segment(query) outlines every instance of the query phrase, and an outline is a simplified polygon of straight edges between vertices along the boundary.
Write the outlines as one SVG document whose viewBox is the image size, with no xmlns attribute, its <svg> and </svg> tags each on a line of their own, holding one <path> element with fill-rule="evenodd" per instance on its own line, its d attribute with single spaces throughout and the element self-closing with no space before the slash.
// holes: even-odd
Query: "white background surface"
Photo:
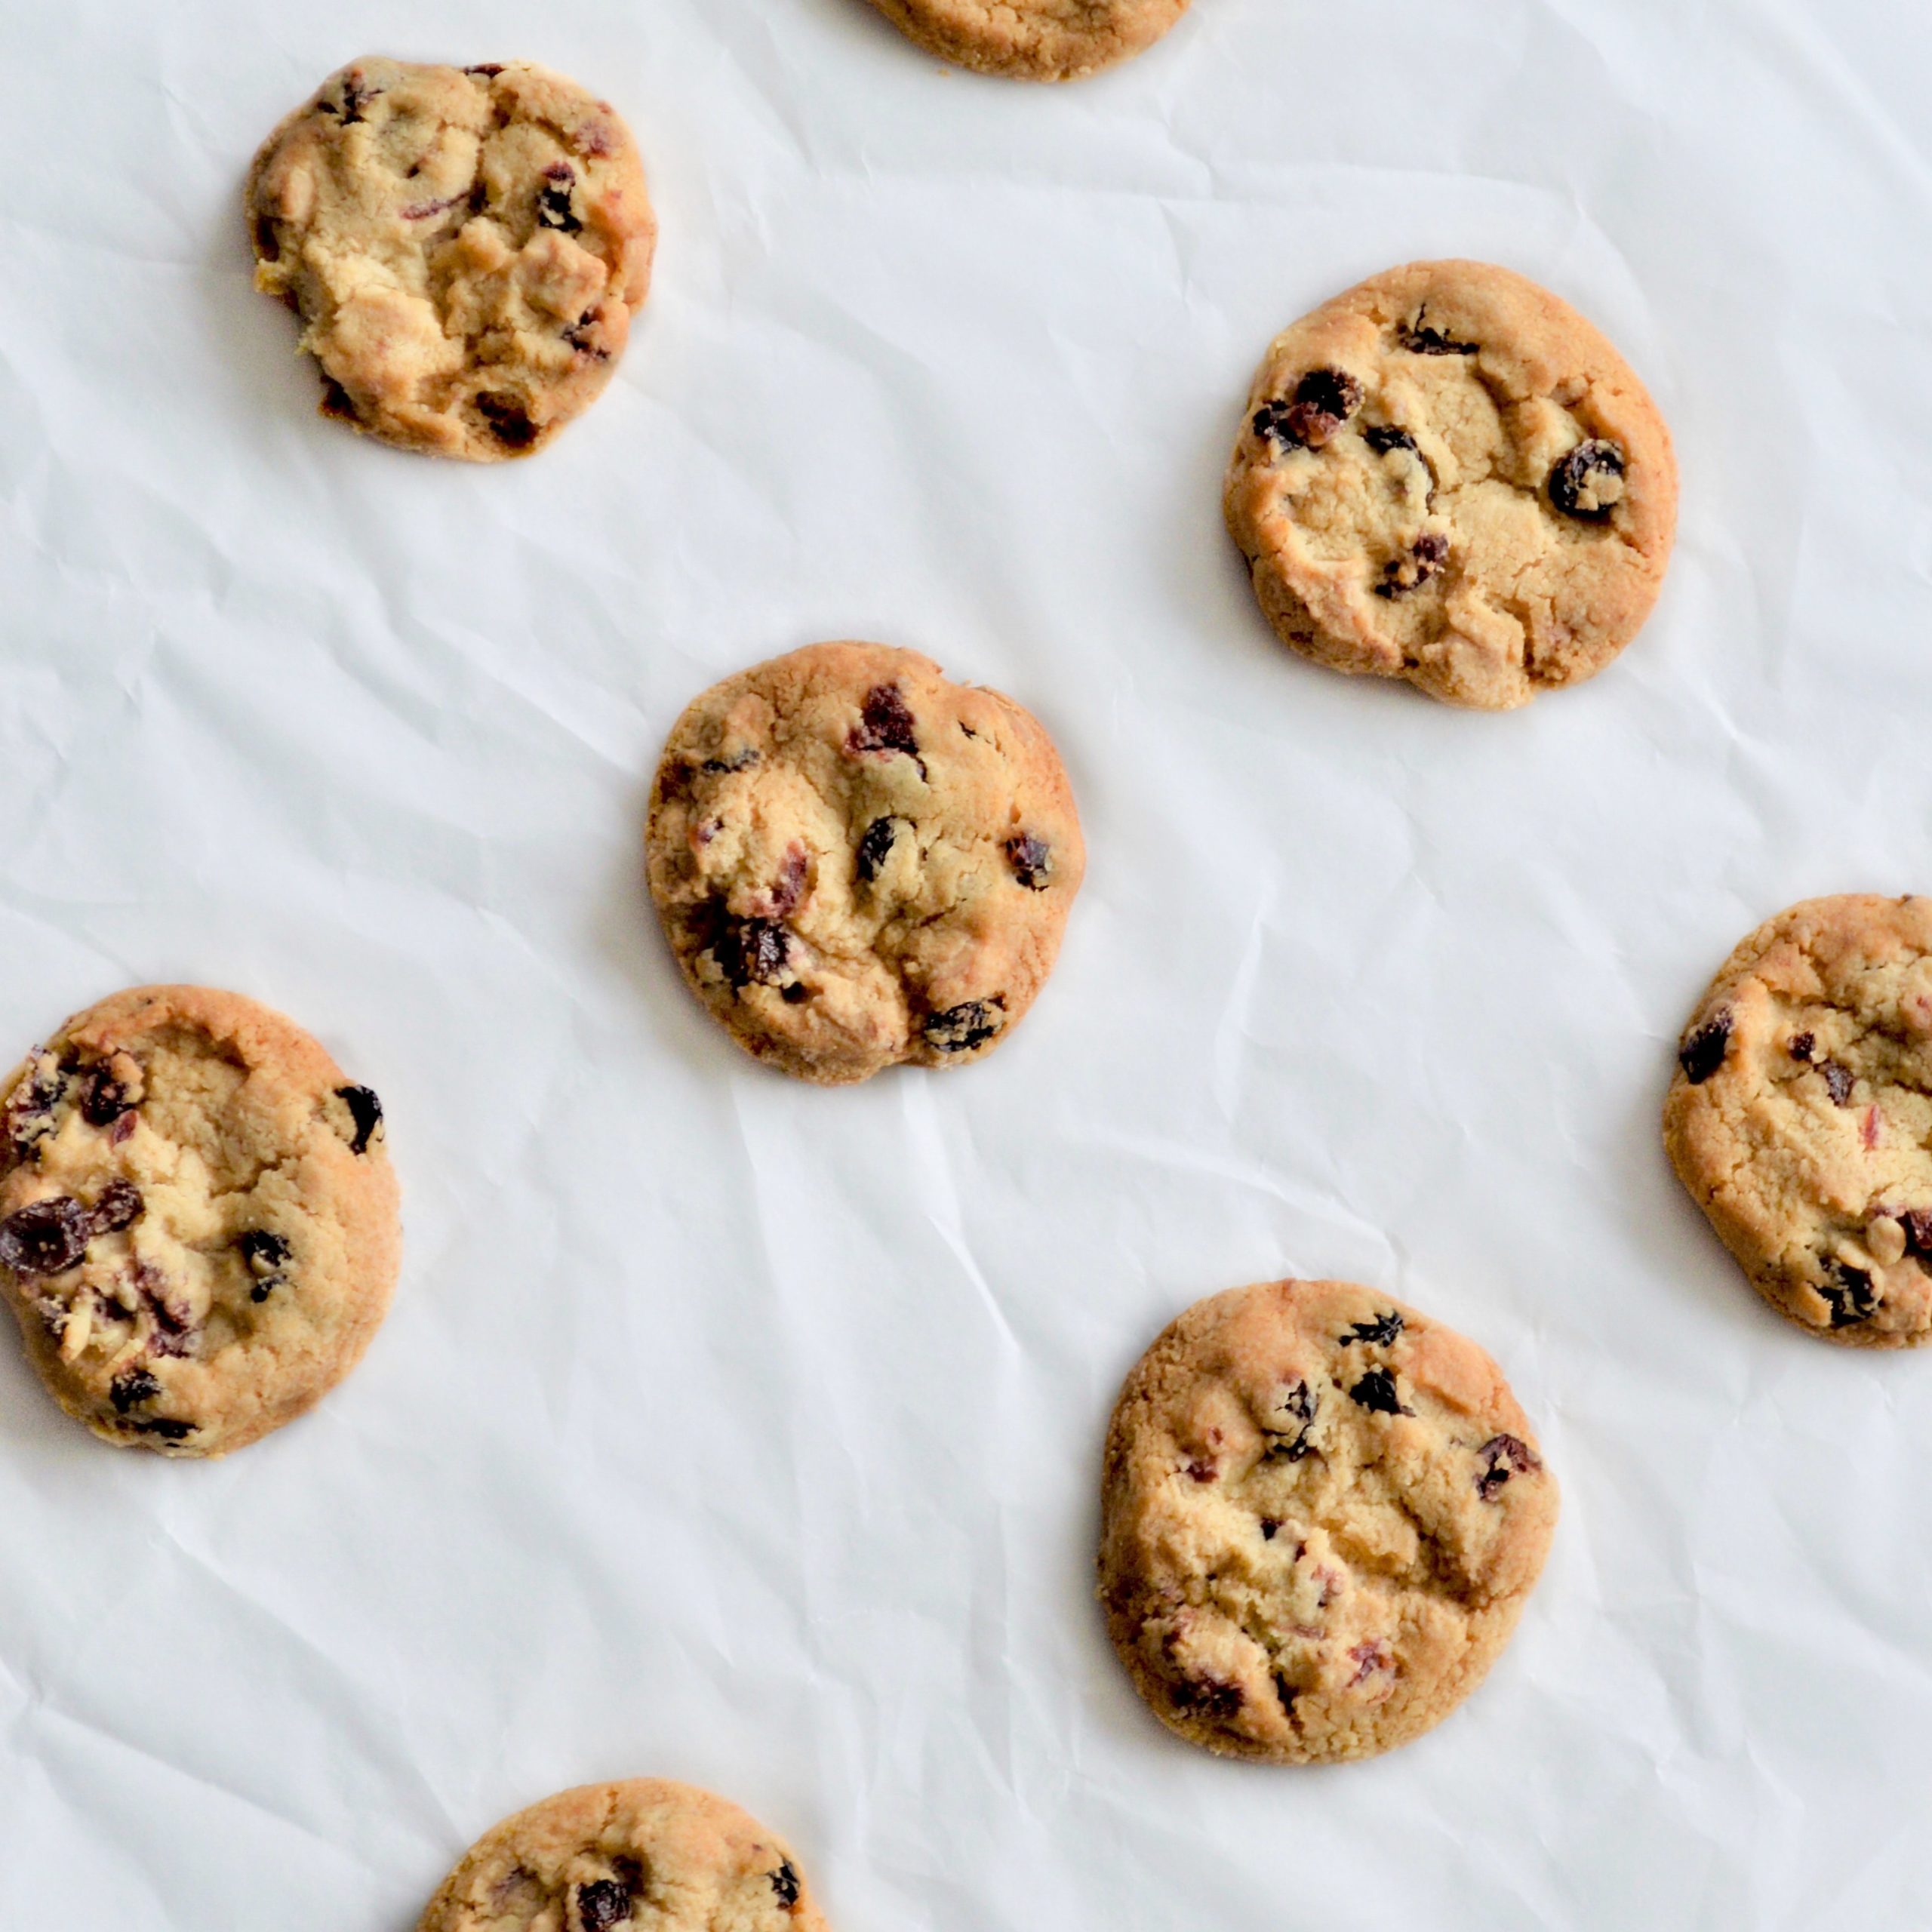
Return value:
<svg viewBox="0 0 1932 1932">
<path fill-rule="evenodd" d="M 409 1240 L 395 1310 L 361 1370 L 309 1420 L 210 1466 L 113 1453 L 58 1417 L 11 1343 L 0 1357 L 0 1925 L 405 1932 L 455 1855 L 500 1814 L 574 1782 L 650 1772 L 712 1784 L 793 1838 L 840 1932 L 1291 1932 L 1303 1927 L 1901 1928 L 1932 1921 L 1923 1835 L 1931 1759 L 1932 1361 L 1831 1351 L 1762 1311 L 1669 1174 L 1655 1127 L 1678 1026 L 1734 939 L 1799 896 L 1931 881 L 1930 25 L 1887 0 L 1211 0 L 1139 63 L 1071 90 L 1023 89 L 943 69 L 853 0 L 337 0 L 328 6 L 0 0 L 9 82 L 0 125 L 1 1056 L 119 985 L 180 977 L 240 988 L 296 1015 L 386 1101 Z M 1460 1715 L 1393 1758 L 1301 1774 L 1220 1764 L 1168 1737 L 1127 1689 L 1089 1598 L 1099 1442 L 1118 1378 L 1164 1321 L 1202 1293 L 1288 1271 L 1380 1283 L 1483 1341 L 1505 1364 L 1567 1491 L 1557 1549 L 1515 1648 Z M 1217 485 L 1250 374 L 1275 330 L 1367 272 L 1444 253 L 1506 262 L 1582 306 L 1646 377 L 1678 437 L 1684 521 L 1660 615 L 1598 681 L 1498 719 L 1315 670 L 1272 642 L 1218 521 Z M 909 643 L 1035 708 L 1067 755 L 1092 853 L 1059 973 L 1019 1036 L 983 1067 L 820 1093 L 743 1060 L 680 988 L 640 885 L 641 817 L 662 735 L 701 687 L 780 649 L 841 634 Z M 637 131 L 663 224 L 657 285 L 613 389 L 550 452 L 491 472 L 399 456 L 321 420 L 288 315 L 251 291 L 238 184 L 258 139 L 334 66 L 371 50 L 429 60 L 542 59 L 609 94 Z"/>
</svg>

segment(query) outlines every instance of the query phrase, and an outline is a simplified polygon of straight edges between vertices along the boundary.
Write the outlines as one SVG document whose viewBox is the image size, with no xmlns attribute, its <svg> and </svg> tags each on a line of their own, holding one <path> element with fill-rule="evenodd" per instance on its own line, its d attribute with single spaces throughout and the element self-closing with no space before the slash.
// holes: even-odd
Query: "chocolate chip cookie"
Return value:
<svg viewBox="0 0 1932 1932">
<path fill-rule="evenodd" d="M 1543 1564 L 1558 1514 L 1558 1496 L 1525 1419 L 1495 1364 L 1472 1343 L 1372 1289 L 1346 1283 L 1287 1280 L 1233 1291 L 1197 1303 L 1167 1329 L 1127 1378 L 1106 1445 L 1100 1592 L 1113 1641 L 1137 1688 L 1161 1720 L 1183 1737 L 1221 1754 L 1278 1763 L 1306 1763 L 1370 1756 L 1408 1742 L 1441 1720 L 1476 1687 L 1512 1634 Z"/>
<path fill-rule="evenodd" d="M 109 1441 L 183 1457 L 216 1457 L 250 1443 L 309 1409 L 355 1366 L 386 1312 L 400 1260 L 398 1193 L 376 1094 L 348 1079 L 318 1044 L 283 1016 L 235 994 L 179 986 L 138 988 L 110 998 L 70 1019 L 0 1088 L 0 1272 L 32 1359 L 61 1407 Z"/>
<path fill-rule="evenodd" d="M 274 131 L 257 156 L 246 189 L 260 290 L 287 300 L 305 324 L 301 343 L 322 367 L 325 411 L 401 448 L 485 462 L 530 454 L 589 405 L 608 383 L 648 288 L 656 229 L 632 136 L 613 109 L 565 78 L 529 63 L 457 68 L 368 57 L 342 69 Z"/>
<path fill-rule="evenodd" d="M 1853 894 L 1804 901 L 1762 924 L 1735 949 L 1707 989 L 1684 1036 L 1664 1112 L 1665 1144 L 1680 1177 L 1759 1293 L 1779 1312 L 1820 1338 L 1869 1349 L 1919 1346 L 1932 1334 L 1932 898 Z"/>
<path fill-rule="evenodd" d="M 1171 29 L 1186 11 L 1189 0 L 873 0 L 874 5 L 914 42 L 946 60 L 977 71 L 1020 78 L 1054 81 L 1082 78 L 1141 52 Z"/>
<path fill-rule="evenodd" d="M 578 1788 L 554 1796 L 498 1824 L 466 1854 L 423 1915 L 417 1932 L 613 1932 L 631 1926 L 658 1932 L 825 1932 L 826 1924 L 792 1853 L 739 1807 L 700 1789 L 665 1780 L 639 1780 Z"/>
<path fill-rule="evenodd" d="M 1404 679 L 1444 702 L 1498 710 L 1595 675 L 1624 648 L 1652 611 L 1673 543 L 1678 485 L 1670 437 L 1647 392 L 1609 341 L 1565 303 L 1518 275 L 1484 263 L 1453 260 L 1417 263 L 1376 276 L 1327 303 L 1276 339 L 1255 381 L 1225 488 L 1225 513 L 1263 610 L 1281 639 L 1300 654 L 1340 671 Z"/>
<path fill-rule="evenodd" d="M 1048 977 L 1084 869 L 1084 849 L 1071 790 L 1053 743 L 1030 714 L 998 692 L 951 683 L 926 657 L 888 646 L 841 641 L 806 648 L 724 681 L 694 702 L 672 731 L 656 777 L 647 837 L 649 884 L 672 947 L 691 986 L 743 1048 L 790 1075 L 828 1085 L 858 1081 L 899 1062 L 944 1069 L 984 1057 L 1011 1035 Z"/>
</svg>

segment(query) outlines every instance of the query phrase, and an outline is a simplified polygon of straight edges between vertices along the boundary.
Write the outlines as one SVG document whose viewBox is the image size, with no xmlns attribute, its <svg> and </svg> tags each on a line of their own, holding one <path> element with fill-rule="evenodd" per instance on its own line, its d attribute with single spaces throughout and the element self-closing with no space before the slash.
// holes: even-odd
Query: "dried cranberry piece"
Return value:
<svg viewBox="0 0 1932 1932">
<path fill-rule="evenodd" d="M 756 766 L 760 761 L 761 754 L 755 748 L 743 747 L 729 757 L 714 757 L 703 761 L 699 768 L 706 775 L 719 775 L 734 773 Z"/>
<path fill-rule="evenodd" d="M 72 1197 L 61 1196 L 30 1204 L 0 1221 L 0 1264 L 23 1276 L 58 1275 L 79 1265 L 94 1228 L 90 1212 Z"/>
<path fill-rule="evenodd" d="M 530 448 L 536 441 L 540 432 L 522 403 L 515 397 L 500 392 L 479 392 L 475 398 L 475 406 L 497 439 L 508 448 L 521 450 Z"/>
<path fill-rule="evenodd" d="M 1700 1085 L 1713 1076 L 1724 1064 L 1733 1023 L 1730 1010 L 1724 1008 L 1690 1032 L 1684 1041 L 1678 1055 L 1679 1064 L 1687 1079 L 1692 1085 Z"/>
<path fill-rule="evenodd" d="M 996 1001 L 974 1001 L 928 1016 L 921 1028 L 927 1042 L 938 1051 L 949 1054 L 971 1051 L 995 1036 L 1003 1023 L 1004 1015 Z"/>
<path fill-rule="evenodd" d="M 1021 833 L 1007 838 L 1004 848 L 1007 859 L 1020 884 L 1032 891 L 1044 891 L 1049 882 L 1051 868 L 1051 849 L 1046 841 L 1030 833 Z"/>
<path fill-rule="evenodd" d="M 1825 1257 L 1823 1265 L 1829 1279 L 1818 1287 L 1829 1309 L 1829 1326 L 1835 1329 L 1857 1325 L 1869 1319 L 1876 1308 L 1876 1298 L 1871 1275 L 1835 1257 Z"/>
<path fill-rule="evenodd" d="M 1362 403 L 1364 392 L 1359 380 L 1343 371 L 1324 368 L 1309 371 L 1300 379 L 1291 403 L 1270 401 L 1259 409 L 1253 423 L 1256 432 L 1287 446 L 1317 449 L 1324 446 Z"/>
<path fill-rule="evenodd" d="M 1826 1060 L 1820 1068 L 1830 1098 L 1835 1105 L 1841 1108 L 1847 1105 L 1850 1100 L 1855 1082 L 1854 1077 L 1850 1069 L 1835 1060 Z"/>
<path fill-rule="evenodd" d="M 1816 1046 L 1815 1034 L 1807 1031 L 1794 1035 L 1788 1044 L 1788 1052 L 1792 1060 L 1801 1063 L 1810 1063 Z"/>
<path fill-rule="evenodd" d="M 577 1915 L 583 1932 L 608 1932 L 609 1929 L 629 1921 L 632 1917 L 630 1896 L 623 1886 L 614 1880 L 601 1879 L 578 1887 L 574 1897 Z"/>
<path fill-rule="evenodd" d="M 442 199 L 434 199 L 409 205 L 401 211 L 401 218 L 410 220 L 427 220 L 448 211 L 460 205 L 466 205 L 470 198 L 470 191 Z"/>
<path fill-rule="evenodd" d="M 321 375 L 322 396 L 319 408 L 323 414 L 338 420 L 352 422 L 358 419 L 354 399 L 345 387 L 334 377 L 325 372 Z"/>
<path fill-rule="evenodd" d="M 599 319 L 599 312 L 595 308 L 585 311 L 575 324 L 563 331 L 563 340 L 578 352 L 588 354 L 598 360 L 610 360 L 612 351 L 594 341 L 592 333 Z"/>
<path fill-rule="evenodd" d="M 1401 1403 L 1395 1377 L 1387 1369 L 1378 1367 L 1369 1369 L 1348 1392 L 1358 1404 L 1374 1412 L 1393 1415 L 1413 1414 L 1414 1411 Z"/>
<path fill-rule="evenodd" d="M 34 1056 L 30 1077 L 17 1084 L 7 1102 L 5 1112 L 5 1130 L 7 1137 L 23 1156 L 30 1152 L 53 1131 L 52 1111 L 66 1093 L 71 1069 L 58 1063 L 51 1054 L 40 1053 Z"/>
<path fill-rule="evenodd" d="M 1915 1209 L 1902 1211 L 1897 1217 L 1904 1231 L 1908 1257 L 1921 1260 L 1932 1257 L 1932 1210 Z"/>
<path fill-rule="evenodd" d="M 1214 1481 L 1217 1472 L 1216 1465 L 1211 1460 L 1196 1458 L 1186 1465 L 1185 1472 L 1192 1481 L 1198 1484 L 1206 1484 Z"/>
<path fill-rule="evenodd" d="M 1564 515 L 1580 521 L 1600 523 L 1607 521 L 1623 497 L 1627 459 L 1620 446 L 1607 440 L 1591 438 L 1578 445 L 1552 468 L 1547 484 L 1551 503 Z"/>
<path fill-rule="evenodd" d="M 781 921 L 767 918 L 728 918 L 711 949 L 731 986 L 740 989 L 749 984 L 774 985 L 782 977 L 790 958 L 790 934 Z"/>
<path fill-rule="evenodd" d="M 861 709 L 861 724 L 848 734 L 845 748 L 849 755 L 901 753 L 917 757 L 918 749 L 915 733 L 915 720 L 897 684 L 889 683 L 872 688 L 865 697 Z"/>
<path fill-rule="evenodd" d="M 361 1085 L 347 1085 L 336 1090 L 336 1097 L 343 1100 L 349 1112 L 355 1133 L 349 1148 L 352 1155 L 364 1155 L 383 1119 L 383 1111 L 380 1100 L 373 1090 Z"/>
<path fill-rule="evenodd" d="M 97 1235 L 118 1232 L 132 1224 L 144 1212 L 144 1201 L 139 1188 L 123 1179 L 109 1182 L 100 1192 L 91 1212 L 91 1233 Z"/>
<path fill-rule="evenodd" d="M 109 1392 L 111 1402 L 117 1414 L 125 1414 L 130 1409 L 152 1400 L 162 1392 L 162 1384 L 149 1371 L 137 1367 L 124 1372 L 111 1383 Z"/>
<path fill-rule="evenodd" d="M 320 103 L 325 111 L 340 112 L 345 125 L 352 125 L 363 119 L 363 110 L 368 103 L 384 91 L 365 88 L 359 70 L 345 76 L 339 111 L 330 103 Z"/>
<path fill-rule="evenodd" d="M 109 1128 L 134 1105 L 128 1084 L 116 1078 L 104 1064 L 88 1069 L 83 1075 L 78 1104 L 83 1118 L 89 1124 L 99 1128 Z"/>
<path fill-rule="evenodd" d="M 809 866 L 809 855 L 801 843 L 794 841 L 788 846 L 769 899 L 772 915 L 782 918 L 795 909 L 804 896 Z"/>
<path fill-rule="evenodd" d="M 1406 552 L 1383 565 L 1382 581 L 1374 586 L 1375 595 L 1390 601 L 1408 595 L 1440 575 L 1450 554 L 1449 539 L 1440 532 L 1425 531 L 1418 535 Z"/>
<path fill-rule="evenodd" d="M 196 1425 L 170 1417 L 134 1421 L 130 1426 L 139 1432 L 153 1435 L 169 1441 L 180 1442 L 194 1432 Z"/>
<path fill-rule="evenodd" d="M 1481 1497 L 1484 1502 L 1493 1502 L 1512 1476 L 1530 1473 L 1540 1469 L 1540 1461 L 1520 1438 L 1501 1432 L 1484 1444 L 1477 1453 L 1483 1466 L 1475 1484 Z"/>
<path fill-rule="evenodd" d="M 1392 426 L 1372 425 L 1363 429 L 1362 435 L 1371 448 L 1379 454 L 1386 454 L 1396 450 L 1403 450 L 1420 454 L 1418 445 L 1414 435 L 1405 430 Z"/>
<path fill-rule="evenodd" d="M 796 1871 L 788 1860 L 768 1875 L 778 1903 L 789 1911 L 798 1903 L 801 1891 L 801 1881 Z"/>
<path fill-rule="evenodd" d="M 285 1237 L 267 1229 L 255 1229 L 245 1231 L 238 1238 L 236 1245 L 252 1278 L 251 1289 L 251 1299 L 258 1303 L 265 1301 L 275 1288 L 285 1284 L 285 1277 L 282 1272 L 291 1254 L 291 1244 Z"/>
<path fill-rule="evenodd" d="M 888 860 L 897 838 L 899 828 L 904 821 L 888 815 L 874 820 L 861 837 L 856 851 L 855 867 L 858 879 L 867 882 L 875 880 Z"/>
<path fill-rule="evenodd" d="M 580 232 L 583 224 L 573 211 L 572 190 L 576 178 L 574 171 L 568 162 L 559 161 L 549 165 L 544 171 L 546 184 L 540 192 L 537 203 L 537 220 L 539 226 L 568 233 Z"/>
<path fill-rule="evenodd" d="M 1214 1721 L 1229 1722 L 1240 1713 L 1245 1700 L 1241 1686 L 1230 1681 L 1212 1676 L 1183 1679 L 1171 1687 L 1171 1701 L 1177 1711 L 1199 1715 Z"/>
<path fill-rule="evenodd" d="M 483 78 L 493 78 L 502 72 L 503 69 L 502 63 L 479 63 L 466 66 L 463 69 L 465 74 Z"/>
<path fill-rule="evenodd" d="M 1352 1324 L 1346 1334 L 1339 1339 L 1343 1346 L 1358 1343 L 1383 1346 L 1392 1345 L 1404 1330 L 1404 1320 L 1400 1312 L 1393 1310 L 1376 1316 L 1367 1321 Z"/>
<path fill-rule="evenodd" d="M 1268 1441 L 1266 1457 L 1297 1463 L 1313 1452 L 1309 1435 L 1316 1412 L 1317 1398 L 1307 1382 L 1300 1380 L 1282 1385 L 1276 1392 L 1263 1427 Z M 1282 1417 L 1297 1426 L 1282 1428 L 1273 1425 Z"/>
</svg>

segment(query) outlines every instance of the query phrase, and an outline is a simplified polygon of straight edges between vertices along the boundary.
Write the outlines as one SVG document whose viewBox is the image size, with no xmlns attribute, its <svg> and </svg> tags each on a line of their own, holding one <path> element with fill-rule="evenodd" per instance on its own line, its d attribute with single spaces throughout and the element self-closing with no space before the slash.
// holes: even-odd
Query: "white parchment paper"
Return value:
<svg viewBox="0 0 1932 1932">
<path fill-rule="evenodd" d="M 1655 1124 L 1678 1025 L 1734 940 L 1799 896 L 1932 882 L 1932 21 L 1890 0 L 1203 0 L 1166 43 L 1111 77 L 1055 92 L 974 80 L 918 55 L 858 0 L 337 0 L 329 6 L 0 0 L 1 1057 L 117 986 L 177 976 L 237 987 L 291 1011 L 386 1099 L 409 1238 L 395 1311 L 361 1371 L 309 1420 L 209 1467 L 112 1453 L 58 1417 L 11 1343 L 0 1364 L 0 1926 L 405 1932 L 454 1856 L 502 1813 L 576 1781 L 649 1772 L 712 1784 L 793 1838 L 841 1932 L 1918 1927 L 1932 1921 L 1924 1832 L 1932 1770 L 1932 1363 L 1827 1350 L 1763 1312 L 1668 1174 Z M 1217 1763 L 1169 1738 L 1125 1686 L 1090 1600 L 1100 1438 L 1118 1378 L 1162 1323 L 1198 1294 L 1289 1271 L 1378 1282 L 1485 1343 L 1512 1375 L 1567 1492 L 1558 1545 L 1516 1644 L 1477 1699 L 1422 1743 L 1362 1767 L 1290 1774 Z M 1682 537 L 1658 617 L 1610 672 L 1509 718 L 1472 717 L 1305 666 L 1272 643 L 1219 524 L 1217 485 L 1251 371 L 1277 328 L 1367 272 L 1444 253 L 1506 262 L 1579 303 L 1624 347 L 1673 423 L 1685 474 Z M 903 641 L 1036 709 L 1074 772 L 1092 857 L 1058 974 L 1019 1036 L 983 1067 L 823 1094 L 743 1060 L 681 989 L 640 885 L 641 816 L 663 734 L 706 683 L 780 649 L 838 635 Z M 260 137 L 334 66 L 363 52 L 548 61 L 608 93 L 638 134 L 664 228 L 656 291 L 611 392 L 548 454 L 490 472 L 394 454 L 323 421 L 287 314 L 251 291 L 238 184 Z"/>
</svg>

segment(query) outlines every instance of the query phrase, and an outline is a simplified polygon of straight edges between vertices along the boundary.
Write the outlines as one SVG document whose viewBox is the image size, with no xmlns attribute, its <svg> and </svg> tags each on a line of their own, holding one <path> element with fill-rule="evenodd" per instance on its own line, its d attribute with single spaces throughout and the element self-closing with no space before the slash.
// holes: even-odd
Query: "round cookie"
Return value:
<svg viewBox="0 0 1932 1932">
<path fill-rule="evenodd" d="M 281 1015 L 233 993 L 179 986 L 138 988 L 112 996 L 69 1020 L 0 1087 L 0 1277 L 32 1361 L 61 1407 L 107 1441 L 179 1457 L 217 1457 L 250 1443 L 309 1409 L 355 1366 L 386 1312 L 400 1262 L 398 1192 L 375 1094 L 349 1081 L 318 1043 Z"/>
<path fill-rule="evenodd" d="M 1525 1419 L 1495 1364 L 1472 1343 L 1384 1296 L 1351 1283 L 1288 1280 L 1235 1290 L 1196 1303 L 1166 1330 L 1128 1377 L 1112 1418 L 1106 1451 L 1100 1592 L 1113 1641 L 1137 1690 L 1169 1728 L 1214 1752 L 1262 1761 L 1306 1764 L 1368 1756 L 1407 1743 L 1441 1721 L 1478 1684 L 1512 1634 L 1545 1559 L 1559 1503 Z"/>
<path fill-rule="evenodd" d="M 1186 11 L 1189 0 L 873 0 L 874 5 L 915 42 L 946 60 L 980 72 L 1024 79 L 1060 81 L 1081 78 L 1137 54 L 1169 30 Z"/>
<path fill-rule="evenodd" d="M 246 192 L 260 290 L 287 300 L 305 324 L 300 346 L 315 355 L 324 372 L 324 411 L 399 448 L 484 462 L 531 453 L 591 403 L 608 383 L 648 285 L 656 228 L 632 137 L 614 109 L 565 78 L 529 63 L 458 69 L 369 57 L 344 67 L 274 131 L 255 158 Z"/>
<path fill-rule="evenodd" d="M 655 1932 L 826 1932 L 826 1924 L 789 1849 L 735 1804 L 690 1786 L 663 1780 L 638 1780 L 576 1788 L 549 1798 L 500 1823 L 472 1847 L 445 1882 L 420 1919 L 417 1932 L 614 1932 L 632 1926 Z"/>
<path fill-rule="evenodd" d="M 1803 901 L 1764 924 L 1737 946 L 1709 986 L 1684 1036 L 1663 1114 L 1665 1145 L 1680 1178 L 1759 1293 L 1775 1309 L 1814 1336 L 1851 1346 L 1887 1349 L 1921 1345 L 1932 1332 L 1932 899 L 1852 894 Z"/>
<path fill-rule="evenodd" d="M 1604 336 L 1561 300 L 1509 270 L 1452 260 L 1414 264 L 1371 278 L 1306 316 L 1275 340 L 1257 377 L 1225 487 L 1224 510 L 1263 611 L 1281 639 L 1302 655 L 1343 672 L 1402 678 L 1445 703 L 1494 710 L 1521 706 L 1543 689 L 1580 682 L 1604 667 L 1636 634 L 1656 602 L 1672 546 L 1678 485 L 1669 435 L 1645 389 Z"/>
<path fill-rule="evenodd" d="M 888 646 L 841 641 L 807 647 L 721 682 L 693 703 L 673 728 L 656 776 L 647 837 L 649 885 L 675 955 L 694 991 L 743 1048 L 790 1075 L 827 1085 L 857 1082 L 899 1062 L 949 1068 L 989 1054 L 1017 1026 L 1050 973 L 1085 863 L 1076 811 L 1060 759 L 1042 726 L 1001 693 L 950 683 L 926 657 Z"/>
</svg>

